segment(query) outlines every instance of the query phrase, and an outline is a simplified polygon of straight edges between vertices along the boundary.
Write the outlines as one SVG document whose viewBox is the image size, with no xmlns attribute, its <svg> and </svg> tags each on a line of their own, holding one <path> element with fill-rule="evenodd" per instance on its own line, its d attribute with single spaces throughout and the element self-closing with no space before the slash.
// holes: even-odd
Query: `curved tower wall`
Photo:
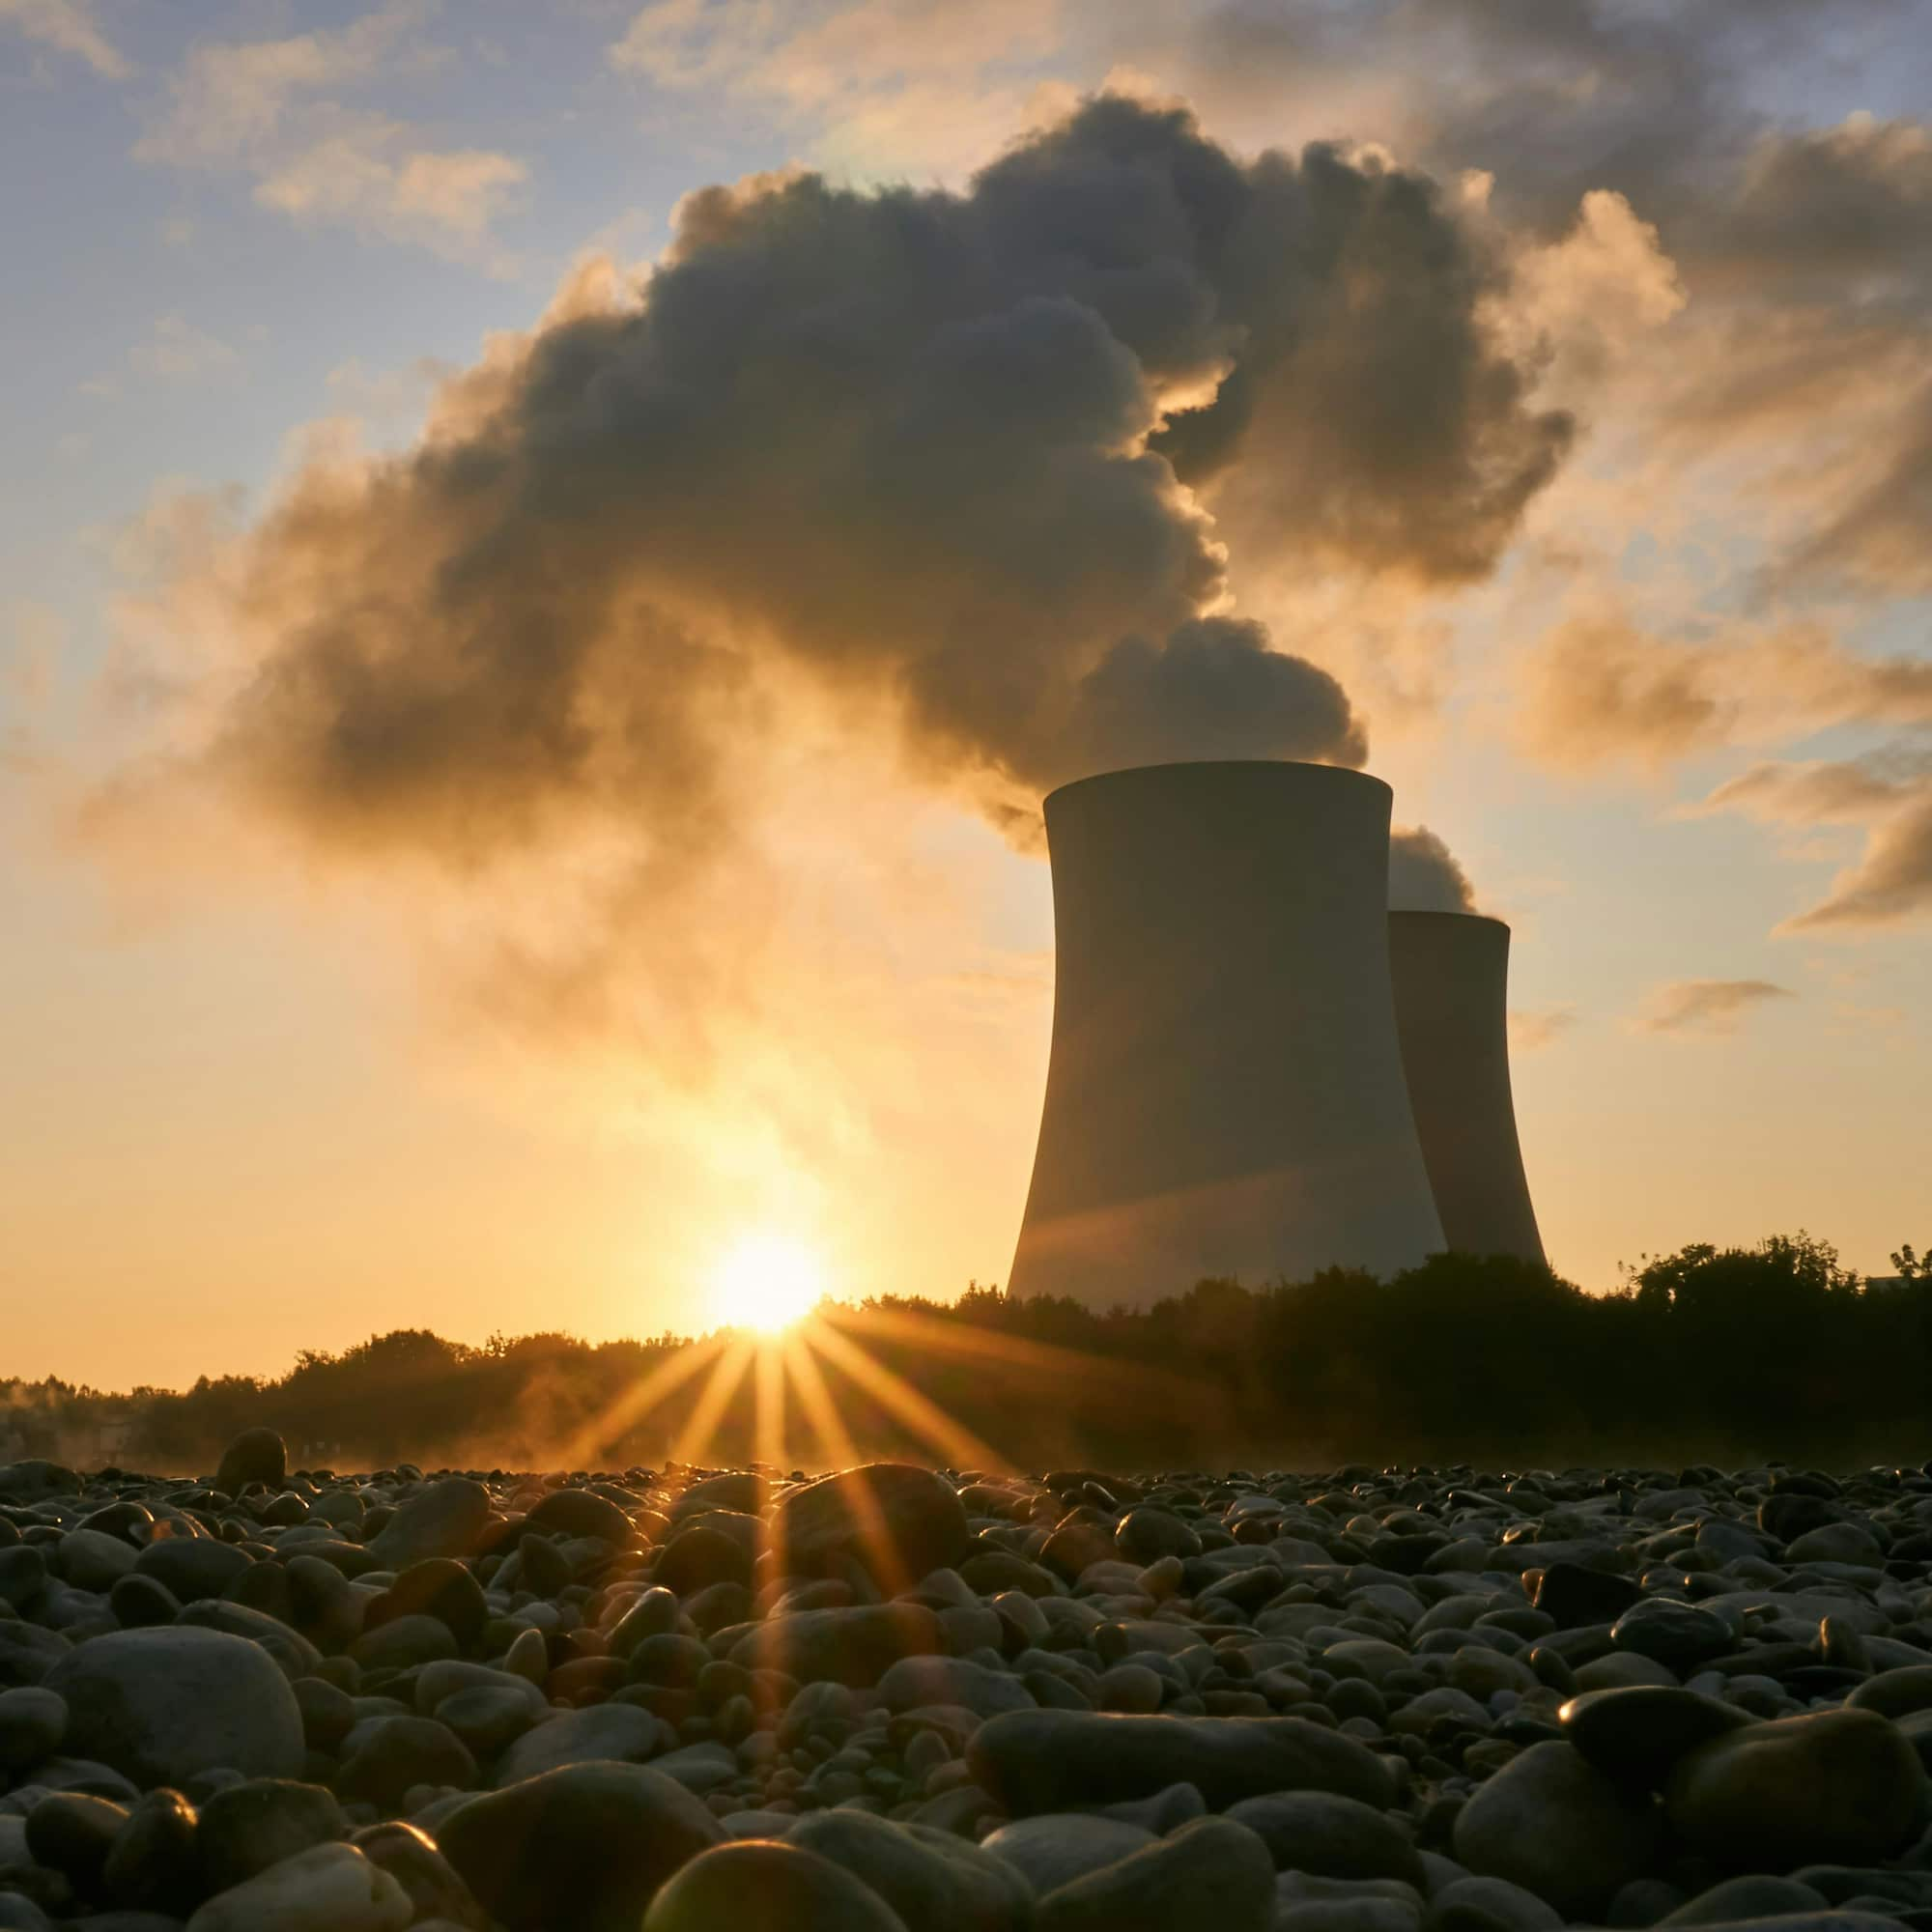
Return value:
<svg viewBox="0 0 1932 1932">
<path fill-rule="evenodd" d="M 1438 912 L 1393 912 L 1388 920 L 1396 1015 L 1413 1114 L 1446 1241 L 1455 1250 L 1480 1255 L 1510 1254 L 1540 1264 L 1546 1260 L 1522 1165 L 1514 1112 L 1508 1053 L 1506 1007 L 1510 928 L 1500 921 L 1475 915 Z"/>
<path fill-rule="evenodd" d="M 1015 1294 L 1066 1294 L 1092 1306 L 1145 1306 L 1204 1277 L 1237 1275 L 1251 1285 L 1341 1264 L 1391 1273 L 1444 1244 L 1412 1118 L 1394 1021 L 1386 903 L 1390 788 L 1350 769 L 1290 763 L 1229 762 L 1146 766 L 1079 781 L 1044 802 L 1053 878 L 1057 954 L 1054 1024 L 1044 1104 L 1031 1190 L 1008 1287 Z"/>
</svg>

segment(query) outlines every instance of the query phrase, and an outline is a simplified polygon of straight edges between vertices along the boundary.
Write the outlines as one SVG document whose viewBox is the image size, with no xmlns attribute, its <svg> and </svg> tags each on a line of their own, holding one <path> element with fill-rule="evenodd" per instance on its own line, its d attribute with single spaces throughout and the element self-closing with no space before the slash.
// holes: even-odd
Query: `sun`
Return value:
<svg viewBox="0 0 1932 1932">
<path fill-rule="evenodd" d="M 789 1326 L 813 1309 L 824 1290 L 824 1270 L 820 1258 L 807 1243 L 795 1237 L 767 1231 L 740 1236 L 722 1256 L 713 1274 L 712 1291 L 717 1319 L 726 1325 L 775 1333 Z"/>
</svg>

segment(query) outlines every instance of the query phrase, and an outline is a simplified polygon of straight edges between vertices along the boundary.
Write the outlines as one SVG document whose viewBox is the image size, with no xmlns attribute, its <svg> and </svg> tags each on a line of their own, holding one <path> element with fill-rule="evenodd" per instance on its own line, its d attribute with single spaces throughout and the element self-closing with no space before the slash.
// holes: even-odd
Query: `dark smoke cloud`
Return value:
<svg viewBox="0 0 1932 1932">
<path fill-rule="evenodd" d="M 1391 836 L 1388 899 L 1391 910 L 1466 913 L 1475 911 L 1474 894 L 1466 873 L 1440 837 L 1424 827 L 1395 831 Z"/>
<path fill-rule="evenodd" d="M 666 834 L 728 818 L 727 755 L 800 674 L 837 701 L 892 712 L 916 770 L 1019 817 L 1044 788 L 1108 765 L 1199 755 L 1362 760 L 1364 729 L 1335 680 L 1225 614 L 1230 562 L 1213 513 L 1238 499 L 1243 539 L 1332 567 L 1454 583 L 1488 571 L 1569 442 L 1569 419 L 1525 406 L 1525 375 L 1485 335 L 1479 314 L 1495 273 L 1426 177 L 1322 148 L 1243 163 L 1202 135 L 1189 114 L 1103 96 L 982 171 L 966 193 L 842 190 L 812 175 L 760 178 L 689 198 L 670 252 L 637 297 L 572 303 L 449 388 L 423 441 L 403 455 L 311 466 L 242 542 L 229 581 L 258 668 L 220 728 L 213 756 L 311 835 L 337 845 L 408 844 L 478 861 L 593 808 Z"/>
</svg>

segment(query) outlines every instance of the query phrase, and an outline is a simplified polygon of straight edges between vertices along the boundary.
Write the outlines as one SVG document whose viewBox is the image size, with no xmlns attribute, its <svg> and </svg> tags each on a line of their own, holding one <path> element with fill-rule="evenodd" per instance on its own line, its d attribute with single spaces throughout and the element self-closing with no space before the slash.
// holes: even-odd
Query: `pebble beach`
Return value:
<svg viewBox="0 0 1932 1932">
<path fill-rule="evenodd" d="M 1550 1932 L 1558 1926 L 1774 1925 L 1795 1932 L 1932 1930 L 1932 1469 L 1380 1469 L 1000 1473 L 877 1463 L 840 1473 L 671 1467 L 560 1473 L 297 1470 L 266 1429 L 238 1438 L 213 1474 L 183 1479 L 26 1461 L 0 1469 L 0 1928 L 104 1932 Z"/>
</svg>

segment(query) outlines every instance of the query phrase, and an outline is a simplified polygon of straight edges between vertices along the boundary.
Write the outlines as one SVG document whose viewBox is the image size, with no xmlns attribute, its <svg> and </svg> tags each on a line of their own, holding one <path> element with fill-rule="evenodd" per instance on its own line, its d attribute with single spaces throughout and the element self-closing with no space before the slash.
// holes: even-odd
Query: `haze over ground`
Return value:
<svg viewBox="0 0 1932 1932">
<path fill-rule="evenodd" d="M 1807 1222 L 1866 1269 L 1923 1230 L 1925 994 L 1932 912 L 1932 598 L 1928 65 L 1909 6 L 1194 7 L 712 6 L 206 11 L 191 43 L 141 9 L 0 3 L 0 150 L 16 274 L 5 361 L 0 822 L 11 893 L 1 1008 L 0 1291 L 15 1313 L 9 1369 L 118 1385 L 263 1368 L 410 1320 L 462 1337 L 559 1326 L 593 1335 L 700 1327 L 715 1263 L 744 1232 L 774 1228 L 818 1249 L 835 1291 L 941 1293 L 1005 1273 L 1031 1158 L 1052 982 L 1047 878 L 1029 835 L 1039 788 L 1105 763 L 1177 754 L 1365 756 L 1516 929 L 1518 1119 L 1551 1262 L 1592 1287 L 1638 1253 Z"/>
</svg>

